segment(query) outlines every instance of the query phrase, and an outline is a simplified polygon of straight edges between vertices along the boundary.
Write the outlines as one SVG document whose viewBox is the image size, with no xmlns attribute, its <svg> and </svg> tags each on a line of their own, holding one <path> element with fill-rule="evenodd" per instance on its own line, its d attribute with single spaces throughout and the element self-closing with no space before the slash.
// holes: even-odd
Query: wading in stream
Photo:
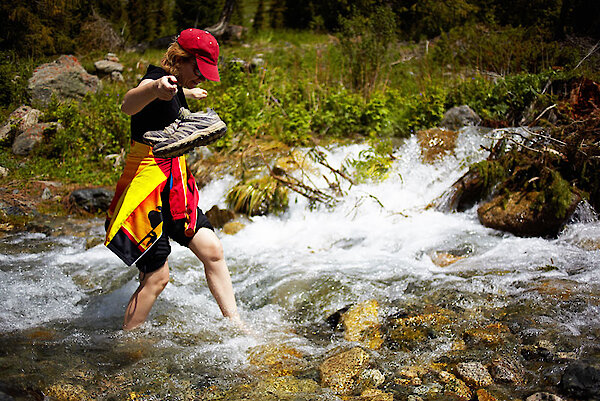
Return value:
<svg viewBox="0 0 600 401">
<path fill-rule="evenodd" d="M 140 283 L 126 307 L 123 330 L 135 329 L 145 321 L 154 303 L 169 281 L 169 265 L 167 259 L 171 251 L 170 239 L 191 250 L 203 264 L 208 285 L 223 315 L 239 326 L 244 327 L 239 316 L 229 271 L 224 258 L 222 246 L 209 221 L 198 206 L 198 190 L 194 178 L 188 170 L 184 156 L 170 153 L 166 158 L 156 148 L 167 143 L 179 149 L 177 141 L 186 142 L 192 134 L 200 132 L 217 134 L 223 132 L 224 125 L 214 112 L 205 114 L 188 124 L 203 124 L 204 131 L 193 128 L 176 132 L 177 125 L 189 115 L 186 98 L 202 99 L 207 97 L 207 91 L 196 86 L 205 80 L 220 81 L 218 69 L 219 44 L 209 32 L 197 29 L 185 29 L 167 50 L 159 67 L 151 65 L 137 87 L 125 93 L 121 110 L 131 116 L 131 148 L 124 171 L 117 184 L 115 196 L 108 211 L 106 245 L 128 265 L 135 264 L 140 272 Z M 147 133 L 162 134 L 151 143 L 143 135 Z"/>
</svg>

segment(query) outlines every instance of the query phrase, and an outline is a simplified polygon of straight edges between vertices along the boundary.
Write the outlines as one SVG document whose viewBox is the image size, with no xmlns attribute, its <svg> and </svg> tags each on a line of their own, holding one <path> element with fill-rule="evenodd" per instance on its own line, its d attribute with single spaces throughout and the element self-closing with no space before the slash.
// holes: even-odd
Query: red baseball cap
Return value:
<svg viewBox="0 0 600 401">
<path fill-rule="evenodd" d="M 219 53 L 219 46 L 217 41 L 212 34 L 207 31 L 193 28 L 189 28 L 181 32 L 176 42 L 186 51 L 194 55 L 196 58 L 198 69 L 205 78 L 212 81 L 220 81 L 220 79 L 217 65 Z"/>
</svg>

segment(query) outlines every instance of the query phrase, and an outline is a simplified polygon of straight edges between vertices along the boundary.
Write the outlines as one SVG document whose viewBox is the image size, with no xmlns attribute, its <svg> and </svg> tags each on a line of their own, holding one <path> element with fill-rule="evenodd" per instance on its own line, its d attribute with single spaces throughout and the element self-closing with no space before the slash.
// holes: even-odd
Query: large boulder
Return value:
<svg viewBox="0 0 600 401">
<path fill-rule="evenodd" d="M 582 198 L 573 192 L 570 204 L 564 217 L 557 216 L 555 212 L 543 204 L 540 209 L 539 205 L 540 193 L 536 191 L 526 192 L 519 191 L 497 196 L 490 201 L 479 206 L 478 211 L 479 220 L 484 226 L 526 237 L 532 236 L 551 237 L 556 235 L 571 215 Z"/>
<path fill-rule="evenodd" d="M 76 58 L 71 55 L 63 55 L 53 62 L 38 66 L 29 80 L 28 88 L 30 91 L 33 104 L 46 105 L 50 102 L 53 94 L 61 99 L 68 98 L 80 98 L 89 92 L 95 92 L 101 88 L 101 83 L 98 77 L 87 73 Z"/>
<path fill-rule="evenodd" d="M 453 107 L 445 112 L 444 116 L 440 125 L 445 128 L 452 130 L 457 130 L 465 126 L 470 126 L 479 125 L 482 120 L 470 107 L 466 105 L 459 106 Z"/>
</svg>

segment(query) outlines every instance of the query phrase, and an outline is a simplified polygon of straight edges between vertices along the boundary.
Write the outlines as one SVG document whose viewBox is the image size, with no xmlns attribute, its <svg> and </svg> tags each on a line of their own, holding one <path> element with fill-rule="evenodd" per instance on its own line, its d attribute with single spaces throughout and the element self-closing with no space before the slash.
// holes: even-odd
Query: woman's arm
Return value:
<svg viewBox="0 0 600 401">
<path fill-rule="evenodd" d="M 183 88 L 183 92 L 186 98 L 201 99 L 206 98 L 207 96 L 207 92 L 206 90 L 201 88 L 196 87 L 194 88 L 189 89 L 187 88 Z"/>
<path fill-rule="evenodd" d="M 134 115 L 140 111 L 151 102 L 156 99 L 167 100 L 171 100 L 177 92 L 177 79 L 173 76 L 164 76 L 156 80 L 148 79 L 143 80 L 137 87 L 131 89 L 125 94 L 121 108 L 123 112 L 129 115 Z"/>
</svg>

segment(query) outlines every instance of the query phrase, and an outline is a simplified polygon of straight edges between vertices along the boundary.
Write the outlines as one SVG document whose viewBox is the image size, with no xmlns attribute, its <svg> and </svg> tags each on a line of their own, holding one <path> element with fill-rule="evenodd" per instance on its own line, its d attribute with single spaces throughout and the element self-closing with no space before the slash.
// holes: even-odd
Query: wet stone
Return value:
<svg viewBox="0 0 600 401">
<path fill-rule="evenodd" d="M 464 332 L 463 335 L 464 340 L 469 344 L 474 345 L 478 344 L 489 345 L 495 345 L 502 344 L 507 336 L 511 335 L 508 327 L 501 323 L 494 323 L 482 328 L 478 328 L 470 329 Z"/>
<path fill-rule="evenodd" d="M 248 361 L 262 372 L 272 376 L 284 376 L 296 373 L 300 371 L 306 367 L 306 363 L 302 357 L 302 353 L 292 347 L 282 344 L 266 344 L 251 348 L 249 351 Z"/>
<path fill-rule="evenodd" d="M 380 390 L 376 389 L 367 389 L 361 393 L 360 397 L 357 397 L 357 401 L 393 401 L 394 399 L 393 394 L 384 392 Z"/>
<path fill-rule="evenodd" d="M 477 401 L 497 401 L 497 399 L 486 390 L 484 389 L 479 389 L 478 391 L 477 389 L 476 395 Z"/>
<path fill-rule="evenodd" d="M 236 217 L 235 213 L 231 210 L 227 209 L 220 209 L 216 204 L 211 208 L 205 214 L 214 228 L 221 228 L 227 223 L 234 219 Z"/>
<path fill-rule="evenodd" d="M 525 382 L 524 369 L 520 362 L 516 358 L 509 356 L 498 356 L 493 359 L 490 369 L 490 372 L 492 376 L 496 381 L 501 382 L 517 384 L 522 384 Z"/>
<path fill-rule="evenodd" d="M 385 379 L 384 375 L 380 371 L 376 369 L 367 369 L 360 373 L 357 386 L 360 391 L 363 392 L 368 389 L 374 389 L 380 386 L 384 383 Z"/>
<path fill-rule="evenodd" d="M 357 384 L 357 380 L 361 372 L 367 367 L 370 358 L 366 351 L 359 347 L 357 347 L 333 356 L 325 360 L 319 368 L 321 380 L 321 384 L 325 387 L 329 387 L 336 393 L 342 395 L 349 395 L 354 391 Z"/>
<path fill-rule="evenodd" d="M 236 221 L 226 223 L 223 227 L 223 233 L 227 234 L 228 235 L 234 235 L 243 229 L 245 226 L 242 222 Z"/>
<path fill-rule="evenodd" d="M 600 369 L 586 361 L 576 361 L 567 366 L 560 382 L 560 388 L 571 396 L 582 398 L 600 399 Z"/>
<path fill-rule="evenodd" d="M 484 365 L 478 362 L 468 362 L 464 363 L 459 363 L 456 368 L 459 377 L 469 385 L 479 387 L 485 387 L 490 385 L 493 383 L 493 379 Z"/>
<path fill-rule="evenodd" d="M 458 134 L 457 132 L 449 130 L 437 128 L 433 128 L 417 132 L 417 139 L 421 148 L 421 153 L 424 163 L 433 163 L 454 151 Z"/>
<path fill-rule="evenodd" d="M 360 342 L 363 345 L 371 349 L 377 349 L 381 347 L 383 340 L 379 327 L 378 316 L 378 304 L 376 300 L 370 300 L 359 304 L 355 305 L 342 315 L 341 318 L 344 328 L 344 338 L 348 341 Z"/>
<path fill-rule="evenodd" d="M 549 393 L 541 392 L 532 395 L 526 398 L 526 401 L 564 401 L 559 396 Z"/>
<path fill-rule="evenodd" d="M 451 329 L 451 322 L 449 318 L 441 313 L 431 313 L 403 318 L 393 319 L 389 331 L 389 336 L 394 345 L 402 349 L 412 350 L 424 342 L 429 339 L 438 337 L 443 332 Z"/>
<path fill-rule="evenodd" d="M 553 344 L 545 340 L 541 340 L 535 345 L 528 345 L 524 346 L 521 350 L 521 355 L 527 360 L 534 360 L 541 361 L 550 362 L 554 360 L 555 348 Z"/>
<path fill-rule="evenodd" d="M 439 374 L 440 381 L 444 384 L 444 395 L 462 401 L 467 401 L 471 399 L 472 395 L 471 391 L 467 385 L 463 381 L 459 379 L 451 373 L 442 370 Z"/>
</svg>

